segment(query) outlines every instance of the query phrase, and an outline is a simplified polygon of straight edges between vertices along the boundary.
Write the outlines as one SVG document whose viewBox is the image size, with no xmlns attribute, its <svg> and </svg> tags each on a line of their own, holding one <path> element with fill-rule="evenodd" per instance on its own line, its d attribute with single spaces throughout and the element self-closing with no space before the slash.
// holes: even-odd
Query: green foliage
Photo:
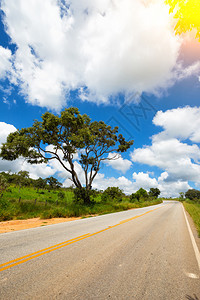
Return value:
<svg viewBox="0 0 200 300">
<path fill-rule="evenodd" d="M 0 196 L 7 187 L 7 181 L 5 177 L 1 174 L 0 175 Z"/>
<path fill-rule="evenodd" d="M 90 118 L 86 115 L 81 115 L 77 108 L 72 107 L 62 111 L 60 117 L 49 112 L 42 115 L 42 121 L 35 121 L 32 127 L 22 129 L 10 134 L 7 138 L 7 142 L 2 145 L 0 157 L 7 160 L 14 160 L 21 156 L 25 157 L 30 164 L 46 163 L 49 160 L 57 160 L 70 175 L 73 182 L 77 188 L 84 190 L 74 166 L 74 154 L 81 150 L 81 155 L 79 162 L 84 170 L 86 190 L 91 190 L 93 181 L 100 169 L 101 162 L 109 159 L 108 154 L 112 152 L 117 153 L 121 153 L 127 151 L 133 143 L 133 141 L 126 141 L 124 137 L 118 133 L 118 127 L 112 128 L 102 121 L 98 121 L 91 122 Z M 83 192 L 83 197 L 86 196 L 83 201 L 88 204 L 88 194 Z M 47 148 L 46 145 L 52 145 Z"/>
<path fill-rule="evenodd" d="M 191 200 L 196 200 L 198 202 L 200 199 L 200 191 L 195 189 L 190 189 L 185 193 L 185 197 Z"/>
<path fill-rule="evenodd" d="M 65 193 L 63 191 L 59 191 L 58 194 L 58 198 L 63 200 L 64 198 L 65 200 Z"/>
<path fill-rule="evenodd" d="M 157 188 L 150 188 L 149 195 L 151 197 L 153 197 L 158 198 L 158 197 L 160 194 L 161 193 L 159 189 Z"/>
<path fill-rule="evenodd" d="M 147 192 L 147 191 L 142 188 L 140 188 L 136 193 L 132 193 L 130 196 L 130 197 L 131 202 L 140 202 L 138 201 L 142 202 L 147 200 L 149 196 Z"/>
<path fill-rule="evenodd" d="M 60 188 L 62 185 L 57 179 L 51 176 L 52 177 L 47 178 L 46 180 L 47 184 L 48 182 L 49 188 L 54 190 Z"/>
<path fill-rule="evenodd" d="M 42 179 L 40 176 L 38 179 L 33 181 L 33 186 L 37 188 L 38 190 L 41 189 L 45 189 L 47 186 L 47 179 Z"/>
<path fill-rule="evenodd" d="M 87 204 L 91 204 L 90 197 L 92 193 L 92 191 L 90 190 L 85 189 L 87 188 L 76 188 L 72 191 L 74 191 L 74 201 L 75 203 L 84 204 L 84 203 Z"/>
<path fill-rule="evenodd" d="M 185 208 L 188 212 L 192 218 L 197 228 L 199 236 L 200 238 L 200 204 L 192 202 L 193 201 L 185 201 L 187 202 L 183 202 L 183 204 Z"/>
<path fill-rule="evenodd" d="M 33 187 L 23 187 L 19 193 L 19 188 L 11 186 L 4 192 L 3 197 L 0 197 L 0 221 L 15 219 L 24 219 L 36 217 L 46 218 L 61 217 L 75 217 L 109 213 L 135 208 L 161 203 L 161 200 L 154 200 L 136 203 L 131 203 L 128 197 L 123 196 L 121 201 L 101 201 L 101 194 L 97 191 L 91 191 L 92 195 L 91 196 L 93 200 L 92 205 L 85 205 L 83 201 L 78 202 L 74 202 L 74 193 L 69 189 L 62 189 L 47 191 L 49 190 L 41 190 L 39 194 Z M 60 192 L 64 193 L 65 197 L 65 201 L 57 201 L 59 197 Z M 19 197 L 21 197 L 20 203 L 19 201 Z"/>
<path fill-rule="evenodd" d="M 182 201 L 183 201 L 185 197 L 185 193 L 184 192 L 180 192 L 179 195 L 180 195 L 179 200 Z"/>
<path fill-rule="evenodd" d="M 106 202 L 113 201 L 118 202 L 122 201 L 122 199 L 123 195 L 124 195 L 122 190 L 117 187 L 108 187 L 102 194 L 101 199 L 102 197 L 102 201 L 108 201 Z"/>
</svg>

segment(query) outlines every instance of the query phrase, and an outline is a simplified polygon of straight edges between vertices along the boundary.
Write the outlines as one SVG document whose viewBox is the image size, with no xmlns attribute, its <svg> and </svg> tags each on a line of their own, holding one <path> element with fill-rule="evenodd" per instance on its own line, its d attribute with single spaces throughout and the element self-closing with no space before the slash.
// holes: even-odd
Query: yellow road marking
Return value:
<svg viewBox="0 0 200 300">
<path fill-rule="evenodd" d="M 137 216 L 121 221 L 118 223 L 109 227 L 96 232 L 91 234 L 89 233 L 66 241 L 47 248 L 37 251 L 27 255 L 21 257 L 2 264 L 0 264 L 0 272 L 10 268 L 28 261 L 43 255 L 59 249 L 67 246 L 74 243 L 93 236 L 106 231 L 113 228 L 128 222 L 135 219 L 143 216 L 147 214 L 160 208 L 162 207 L 157 207 L 159 208 L 154 209 Z"/>
<path fill-rule="evenodd" d="M 34 255 L 45 251 L 56 247 L 70 242 L 72 241 L 76 241 L 78 239 L 89 235 L 90 234 L 86 234 L 81 236 L 80 236 L 69 240 L 55 245 L 32 253 L 21 257 L 10 261 L 2 264 L 0 264 L 0 267 L 3 267 L 4 266 L 20 260 L 27 258 Z"/>
</svg>

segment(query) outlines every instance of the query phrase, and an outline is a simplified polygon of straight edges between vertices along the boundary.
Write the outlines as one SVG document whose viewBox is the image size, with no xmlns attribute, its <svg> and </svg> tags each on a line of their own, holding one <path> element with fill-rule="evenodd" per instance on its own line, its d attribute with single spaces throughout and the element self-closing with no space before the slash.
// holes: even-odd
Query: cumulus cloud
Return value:
<svg viewBox="0 0 200 300">
<path fill-rule="evenodd" d="M 10 171 L 13 173 L 17 173 L 22 170 L 23 172 L 24 170 L 28 171 L 31 178 L 36 179 L 40 177 L 46 178 L 55 174 L 57 170 L 48 165 L 49 164 L 32 165 L 26 162 L 24 158 L 20 158 L 14 161 L 9 161 L 0 159 L 0 169 L 1 173 L 2 171 L 6 172 Z M 13 125 L 2 122 L 0 122 L 0 148 L 2 143 L 6 142 L 7 136 L 11 133 L 16 131 L 17 130 Z"/>
<path fill-rule="evenodd" d="M 169 176 L 170 175 L 166 172 L 163 172 L 158 179 L 158 187 L 161 192 L 161 196 L 164 197 L 179 197 L 179 193 L 181 192 L 185 192 L 189 189 L 191 188 L 191 187 L 188 182 L 189 181 L 184 181 L 181 179 L 176 180 L 174 181 L 168 180 Z"/>
<path fill-rule="evenodd" d="M 130 160 L 124 159 L 123 159 L 121 155 L 117 153 L 109 153 L 108 158 L 108 159 L 112 159 L 105 161 L 105 162 L 107 166 L 111 166 L 112 168 L 117 170 L 123 173 L 125 173 L 129 170 L 132 165 L 132 162 Z"/>
<path fill-rule="evenodd" d="M 28 102 L 58 110 L 65 104 L 66 95 L 72 90 L 79 90 L 79 97 L 84 100 L 107 103 L 110 98 L 120 92 L 128 93 L 133 92 L 141 93 L 146 92 L 156 93 L 161 89 L 166 88 L 171 85 L 174 80 L 189 76 L 199 70 L 199 65 L 195 65 L 184 72 L 178 61 L 179 52 L 181 44 L 179 38 L 173 33 L 173 21 L 168 8 L 163 1 L 157 0 L 152 1 L 132 0 L 121 1 L 117 0 L 68 0 L 63 1 L 53 0 L 14 0 L 3 0 L 1 7 L 5 15 L 4 22 L 12 42 L 17 45 L 17 49 L 12 58 L 14 67 L 12 81 L 19 85 Z"/>
<path fill-rule="evenodd" d="M 118 187 L 123 190 L 126 194 L 130 194 L 133 192 L 132 181 L 123 176 L 117 178 L 111 177 L 106 177 L 105 174 L 99 173 L 94 180 L 93 184 L 93 188 L 96 189 L 100 190 L 104 190 L 108 187 Z"/>
<path fill-rule="evenodd" d="M 150 176 L 149 173 L 140 172 L 138 173 L 134 172 L 132 176 L 132 181 L 123 176 L 116 178 L 112 177 L 108 178 L 103 173 L 99 173 L 93 183 L 93 187 L 100 190 L 104 190 L 108 187 L 112 187 L 113 186 L 118 187 L 123 190 L 126 194 L 130 195 L 140 189 L 141 187 L 148 191 L 152 188 L 158 188 L 161 192 L 160 197 L 178 197 L 180 192 L 186 192 L 190 187 L 187 181 L 180 180 L 172 182 L 166 180 L 169 176 L 167 172 L 163 172 L 157 179 Z"/>
<path fill-rule="evenodd" d="M 17 130 L 13 125 L 5 123 L 6 122 L 0 122 L 0 144 L 5 143 L 8 135 L 11 133 L 16 131 Z"/>
<path fill-rule="evenodd" d="M 198 107 L 192 107 L 188 106 L 186 107 L 169 110 L 165 112 L 159 111 L 156 115 L 153 120 L 153 122 L 156 126 L 160 126 L 163 127 L 164 131 L 159 135 L 158 136 L 160 140 L 162 134 L 162 138 L 163 140 L 164 136 L 167 138 L 177 138 L 181 140 L 184 140 L 189 139 L 193 142 L 200 143 L 200 108 Z"/>
<path fill-rule="evenodd" d="M 137 190 L 142 187 L 143 188 L 147 190 L 149 190 L 151 188 L 156 188 L 158 185 L 158 183 L 156 179 L 155 178 L 151 178 L 148 173 L 142 173 L 144 172 L 135 173 L 134 171 L 133 175 L 134 185 L 134 189 Z"/>
<path fill-rule="evenodd" d="M 11 61 L 11 57 L 12 55 L 10 50 L 8 49 L 6 49 L 1 46 L 0 47 L 0 79 L 4 79 L 5 78 L 7 73 L 10 71 L 11 71 L 11 65 L 12 67 Z"/>
<path fill-rule="evenodd" d="M 167 172 L 169 176 L 164 180 L 167 182 L 173 182 L 180 181 L 185 182 L 189 181 L 198 182 L 200 181 L 200 147 L 196 144 L 192 144 L 187 143 L 187 140 L 199 142 L 199 108 L 186 107 L 165 111 L 167 112 L 158 112 L 154 118 L 153 123 L 156 125 L 163 127 L 163 131 L 152 137 L 152 143 L 150 146 L 146 146 L 134 150 L 131 155 L 133 161 L 152 166 L 156 166 Z"/>
</svg>

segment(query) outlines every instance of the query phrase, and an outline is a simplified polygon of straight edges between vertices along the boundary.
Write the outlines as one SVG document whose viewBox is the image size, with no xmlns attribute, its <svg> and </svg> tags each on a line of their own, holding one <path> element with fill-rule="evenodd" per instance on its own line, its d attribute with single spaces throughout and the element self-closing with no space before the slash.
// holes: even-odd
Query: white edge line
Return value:
<svg viewBox="0 0 200 300">
<path fill-rule="evenodd" d="M 182 203 L 183 211 L 185 216 L 186 222 L 190 236 L 193 247 L 197 261 L 199 269 L 200 271 L 200 253 L 197 245 L 193 234 L 190 226 L 185 212 L 185 209 Z"/>
</svg>

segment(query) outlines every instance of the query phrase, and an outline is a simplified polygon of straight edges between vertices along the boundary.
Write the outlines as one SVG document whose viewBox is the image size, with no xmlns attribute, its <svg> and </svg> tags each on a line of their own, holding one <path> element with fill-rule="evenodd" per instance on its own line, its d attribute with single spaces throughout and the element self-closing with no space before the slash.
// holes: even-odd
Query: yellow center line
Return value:
<svg viewBox="0 0 200 300">
<path fill-rule="evenodd" d="M 4 266 L 12 263 L 34 255 L 45 251 L 50 249 L 55 248 L 58 246 L 68 243 L 72 241 L 76 241 L 77 239 L 90 235 L 88 234 L 84 234 L 84 235 L 77 237 L 61 243 L 55 245 L 32 253 L 21 257 L 10 261 L 2 264 L 0 264 L 0 267 L 3 267 Z"/>
<path fill-rule="evenodd" d="M 113 228 L 128 222 L 135 219 L 143 216 L 160 208 L 162 207 L 160 207 L 155 209 L 154 209 L 137 216 L 121 221 L 118 223 L 109 227 L 96 232 L 91 234 L 89 233 L 83 235 L 66 241 L 55 245 L 32 253 L 21 257 L 2 264 L 0 264 L 0 272 L 15 266 L 21 264 L 38 257 L 51 252 L 67 246 L 87 238 L 98 234 L 106 231 Z"/>
</svg>

